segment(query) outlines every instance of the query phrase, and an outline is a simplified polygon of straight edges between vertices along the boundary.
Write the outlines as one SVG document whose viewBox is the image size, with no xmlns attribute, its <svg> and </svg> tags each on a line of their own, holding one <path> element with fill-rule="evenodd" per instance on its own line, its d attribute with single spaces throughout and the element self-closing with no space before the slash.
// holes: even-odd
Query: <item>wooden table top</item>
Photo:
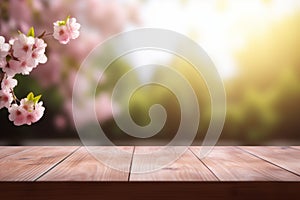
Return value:
<svg viewBox="0 0 300 200">
<path fill-rule="evenodd" d="M 250 146 L 216 146 L 207 157 L 200 159 L 198 153 L 200 147 L 190 147 L 177 161 L 154 172 L 146 173 L 129 173 L 136 168 L 144 168 L 148 165 L 154 165 L 160 163 L 149 163 L 145 160 L 138 159 L 135 155 L 141 152 L 145 152 L 150 148 L 160 148 L 158 147 L 133 146 L 121 147 L 129 151 L 131 156 L 116 159 L 116 162 L 123 167 L 127 172 L 115 170 L 101 163 L 88 153 L 85 147 L 73 146 L 26 146 L 10 147 L 2 146 L 0 149 L 0 181 L 27 181 L 31 182 L 52 181 L 117 181 L 125 182 L 146 181 L 189 181 L 206 182 L 213 181 L 217 182 L 230 181 L 300 181 L 300 147 L 296 146 Z M 106 148 L 107 156 L 110 156 L 109 152 L 111 147 L 96 147 L 99 148 Z"/>
</svg>

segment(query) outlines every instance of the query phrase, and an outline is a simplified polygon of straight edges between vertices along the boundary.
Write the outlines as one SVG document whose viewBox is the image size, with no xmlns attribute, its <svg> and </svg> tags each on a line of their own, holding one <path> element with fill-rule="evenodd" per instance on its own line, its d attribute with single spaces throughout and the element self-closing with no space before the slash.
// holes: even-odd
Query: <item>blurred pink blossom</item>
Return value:
<svg viewBox="0 0 300 200">
<path fill-rule="evenodd" d="M 99 34 L 95 32 L 91 31 L 82 30 L 81 32 L 81 36 L 68 45 L 68 49 L 69 51 L 68 52 L 72 58 L 76 58 L 76 60 L 80 63 L 82 62 L 95 47 L 103 41 L 103 37 Z"/>
<path fill-rule="evenodd" d="M 66 127 L 67 123 L 65 116 L 64 116 L 60 114 L 56 116 L 55 115 L 54 122 L 55 127 L 59 129 L 60 130 L 62 130 Z"/>
<path fill-rule="evenodd" d="M 107 93 L 102 93 L 96 97 L 95 102 L 95 109 L 98 120 L 98 121 L 103 122 L 111 118 L 113 114 L 112 106 L 111 102 L 112 103 L 110 95 Z M 117 111 L 117 109 L 118 108 L 113 108 L 116 109 L 115 111 Z"/>
<path fill-rule="evenodd" d="M 48 55 L 49 60 L 46 64 L 41 66 L 32 72 L 32 74 L 38 81 L 41 85 L 42 87 L 46 88 L 52 85 L 55 85 L 59 83 L 61 74 L 61 67 L 62 65 L 59 53 L 51 51 Z"/>
<path fill-rule="evenodd" d="M 29 28 L 33 21 L 32 18 L 32 9 L 26 0 L 10 0 L 9 3 L 9 16 L 11 21 L 10 24 L 14 23 L 18 31 L 19 30 L 22 32 L 26 32 Z"/>
</svg>

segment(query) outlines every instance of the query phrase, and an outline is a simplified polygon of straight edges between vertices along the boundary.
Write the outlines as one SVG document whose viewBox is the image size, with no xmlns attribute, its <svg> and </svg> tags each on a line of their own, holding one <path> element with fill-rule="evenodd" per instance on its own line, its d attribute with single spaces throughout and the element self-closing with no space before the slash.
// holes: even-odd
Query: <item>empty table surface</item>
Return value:
<svg viewBox="0 0 300 200">
<path fill-rule="evenodd" d="M 202 147 L 189 147 L 177 160 L 154 171 L 142 173 L 132 173 L 137 170 L 142 172 L 144 168 L 146 172 L 149 166 L 160 166 L 160 162 L 164 158 L 154 154 L 154 159 L 140 159 L 139 154 L 149 152 L 163 147 L 136 146 L 116 147 L 127 153 L 118 155 L 118 151 L 114 151 L 114 147 L 92 147 L 97 151 L 101 153 L 114 164 L 123 170 L 117 170 L 101 162 L 88 152 L 85 147 L 75 146 L 44 146 L 12 147 L 2 146 L 0 149 L 0 181 L 124 181 L 214 181 L 220 182 L 225 181 L 300 181 L 300 148 L 296 147 L 266 146 L 217 146 L 205 157 L 201 158 L 199 153 Z M 176 149 L 177 147 L 170 147 Z"/>
</svg>

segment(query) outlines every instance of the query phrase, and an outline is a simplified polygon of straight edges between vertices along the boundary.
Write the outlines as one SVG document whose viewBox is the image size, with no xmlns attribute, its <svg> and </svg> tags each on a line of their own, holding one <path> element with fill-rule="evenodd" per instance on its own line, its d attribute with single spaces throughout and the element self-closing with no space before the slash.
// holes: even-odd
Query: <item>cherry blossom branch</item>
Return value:
<svg viewBox="0 0 300 200">
<path fill-rule="evenodd" d="M 39 36 L 37 37 L 43 39 L 50 37 L 54 36 L 53 35 L 53 32 L 49 33 L 46 33 L 45 31 Z"/>
<path fill-rule="evenodd" d="M 63 21 L 58 21 L 54 23 L 54 32 L 46 34 L 46 31 L 36 37 L 35 32 L 32 26 L 26 35 L 19 31 L 18 37 L 10 39 L 9 43 L 5 43 L 5 38 L 0 35 L 0 67 L 1 76 L 0 105 L 0 109 L 6 107 L 9 112 L 9 120 L 13 122 L 16 126 L 24 125 L 25 124 L 30 125 L 40 120 L 44 113 L 45 108 L 42 101 L 39 102 L 41 95 L 36 96 L 31 92 L 23 99 L 19 100 L 15 94 L 14 89 L 17 85 L 17 80 L 13 78 L 16 74 L 29 75 L 33 69 L 37 67 L 39 64 L 43 64 L 47 62 L 47 58 L 45 54 L 47 45 L 43 39 L 51 35 L 62 44 L 67 44 L 72 39 L 76 39 L 79 35 L 80 24 L 76 23 L 76 19 L 68 17 Z"/>
<path fill-rule="evenodd" d="M 13 89 L 11 87 L 10 91 L 13 97 L 13 101 L 16 103 L 19 103 L 20 101 L 16 96 Z"/>
</svg>

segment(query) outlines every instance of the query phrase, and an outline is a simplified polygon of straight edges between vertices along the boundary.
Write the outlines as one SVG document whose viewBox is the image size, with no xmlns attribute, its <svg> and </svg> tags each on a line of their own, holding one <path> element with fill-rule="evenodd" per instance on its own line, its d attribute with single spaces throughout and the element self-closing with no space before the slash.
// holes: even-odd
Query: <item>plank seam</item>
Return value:
<svg viewBox="0 0 300 200">
<path fill-rule="evenodd" d="M 277 164 L 270 161 L 261 157 L 260 156 L 250 152 L 245 149 L 241 148 L 237 146 L 236 145 L 237 150 L 238 148 L 239 150 L 249 154 L 264 161 L 277 167 L 293 174 L 299 177 L 300 177 L 300 175 L 290 170 L 278 165 Z"/>
<path fill-rule="evenodd" d="M 128 177 L 128 182 L 130 182 L 131 173 L 133 161 L 133 159 L 135 151 L 135 145 L 133 148 L 132 157 L 131 155 L 131 160 L 129 168 Z"/>
<path fill-rule="evenodd" d="M 32 181 L 34 182 L 37 181 L 46 174 L 56 167 L 63 162 L 72 155 L 76 152 L 82 147 L 80 146 L 77 148 L 66 156 L 66 157 L 63 158 L 59 161 L 53 165 L 48 169 L 36 178 Z"/>
<path fill-rule="evenodd" d="M 217 175 L 202 161 L 193 151 L 192 148 L 191 150 L 189 146 L 188 150 L 202 163 L 212 174 L 218 181 L 221 181 Z"/>
</svg>

